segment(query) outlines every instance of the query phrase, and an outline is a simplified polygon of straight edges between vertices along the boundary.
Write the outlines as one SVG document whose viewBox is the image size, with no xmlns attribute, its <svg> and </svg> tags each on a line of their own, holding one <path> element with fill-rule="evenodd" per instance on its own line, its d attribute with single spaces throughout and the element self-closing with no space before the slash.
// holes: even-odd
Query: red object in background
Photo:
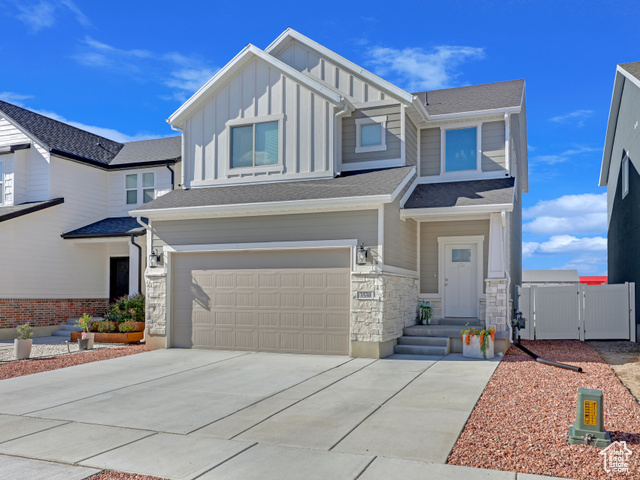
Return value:
<svg viewBox="0 0 640 480">
<path fill-rule="evenodd" d="M 596 285 L 607 284 L 608 282 L 608 277 L 606 276 L 580 276 L 580 283 L 590 285 Z"/>
</svg>

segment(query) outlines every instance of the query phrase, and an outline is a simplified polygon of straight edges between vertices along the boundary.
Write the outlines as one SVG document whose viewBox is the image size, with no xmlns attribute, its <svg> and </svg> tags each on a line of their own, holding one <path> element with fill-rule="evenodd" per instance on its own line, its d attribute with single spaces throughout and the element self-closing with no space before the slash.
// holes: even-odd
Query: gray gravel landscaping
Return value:
<svg viewBox="0 0 640 480">
<path fill-rule="evenodd" d="M 69 344 L 35 344 L 32 346 L 30 358 L 32 359 L 56 356 L 79 352 L 79 350 L 77 342 L 69 342 Z M 14 348 L 13 343 L 0 344 L 0 363 L 17 361 L 14 355 Z M 93 350 L 101 350 L 124 346 L 120 343 L 102 343 L 98 344 L 94 344 Z"/>
</svg>

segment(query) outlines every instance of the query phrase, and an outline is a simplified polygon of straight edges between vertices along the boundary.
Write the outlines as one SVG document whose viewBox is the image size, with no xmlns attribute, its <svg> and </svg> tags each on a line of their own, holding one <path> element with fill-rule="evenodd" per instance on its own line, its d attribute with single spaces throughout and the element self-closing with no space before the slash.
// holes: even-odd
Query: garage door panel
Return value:
<svg viewBox="0 0 640 480">
<path fill-rule="evenodd" d="M 315 251 L 308 253 L 297 252 L 293 255 L 281 252 L 242 254 L 233 253 L 179 254 L 174 255 L 172 274 L 172 345 L 189 348 L 212 348 L 341 355 L 348 354 L 349 338 L 350 275 L 348 265 L 348 250 L 342 253 Z M 324 255 L 329 261 L 330 268 L 318 268 Z M 269 268 L 249 268 L 250 258 L 256 266 L 264 265 Z M 341 267 L 334 266 L 338 259 L 345 260 Z M 234 261 L 239 267 L 233 270 Z M 283 268 L 273 268 L 279 263 Z M 225 266 L 216 270 L 215 265 Z M 305 262 L 312 266 L 304 267 Z"/>
</svg>

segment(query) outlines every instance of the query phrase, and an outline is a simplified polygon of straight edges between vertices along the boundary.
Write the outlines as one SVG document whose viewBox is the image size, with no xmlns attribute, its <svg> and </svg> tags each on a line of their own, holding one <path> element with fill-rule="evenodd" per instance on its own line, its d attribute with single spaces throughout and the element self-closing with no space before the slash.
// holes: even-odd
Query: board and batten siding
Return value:
<svg viewBox="0 0 640 480">
<path fill-rule="evenodd" d="M 356 73 L 348 70 L 338 65 L 308 46 L 293 39 L 287 46 L 275 54 L 276 58 L 299 71 L 308 74 L 321 82 L 339 90 L 351 103 L 378 101 L 387 99 L 384 93 Z"/>
<path fill-rule="evenodd" d="M 252 181 L 270 181 L 296 177 L 301 174 L 315 174 L 319 177 L 332 176 L 334 108 L 328 101 L 285 75 L 279 70 L 260 59 L 254 59 L 248 63 L 210 99 L 185 122 L 183 140 L 186 146 L 186 157 L 183 162 L 187 180 L 204 184 L 229 182 L 247 178 Z M 283 162 L 282 171 L 256 172 L 248 168 L 230 169 L 230 132 L 229 121 L 246 120 L 247 124 L 273 119 L 273 115 L 283 116 L 281 137 L 283 142 L 278 146 Z"/>
<path fill-rule="evenodd" d="M 432 176 L 440 174 L 441 164 L 440 160 L 441 150 L 441 133 L 440 128 L 429 128 L 420 130 L 420 172 L 421 176 Z"/>
<path fill-rule="evenodd" d="M 408 219 L 404 221 L 400 219 L 400 202 L 406 192 L 413 185 L 411 180 L 405 189 L 400 193 L 395 201 L 384 205 L 384 230 L 383 253 L 383 263 L 387 265 L 415 271 L 417 262 L 417 223 L 412 219 Z"/>
<path fill-rule="evenodd" d="M 350 117 L 346 117 L 342 119 L 342 163 L 345 164 L 382 160 L 397 159 L 401 158 L 401 106 L 399 104 L 387 106 L 364 108 L 355 111 Z M 376 116 L 386 116 L 386 150 L 362 153 L 356 153 L 356 120 L 362 118 L 378 117 Z"/>
<path fill-rule="evenodd" d="M 420 222 L 420 293 L 429 294 L 443 293 L 438 291 L 439 282 L 438 277 L 438 237 L 469 236 L 484 236 L 483 251 L 483 279 L 487 278 L 489 236 L 489 220 L 460 221 L 428 222 Z"/>
<path fill-rule="evenodd" d="M 2 223 L 3 247 L 0 251 L 0 263 L 11 275 L 0 276 L 0 298 L 107 298 L 109 294 L 109 268 L 107 243 L 78 243 L 60 238 L 60 234 L 107 217 L 107 206 L 106 202 L 108 173 L 96 168 L 51 156 L 51 197 L 64 197 L 64 203 Z"/>
<path fill-rule="evenodd" d="M 405 114 L 405 163 L 408 165 L 417 165 L 417 161 L 418 157 L 417 147 L 418 129 L 411 120 L 409 116 Z"/>
<path fill-rule="evenodd" d="M 154 247 L 160 247 L 164 245 L 213 244 L 307 241 L 356 239 L 366 246 L 378 246 L 377 223 L 377 210 L 364 210 L 365 211 L 329 212 L 302 214 L 189 220 L 165 221 L 154 221 L 152 225 L 155 232 Z"/>
<path fill-rule="evenodd" d="M 482 124 L 482 160 L 481 158 L 482 171 L 497 171 L 506 169 L 505 156 L 505 121 L 495 121 L 493 122 L 486 122 Z"/>
<path fill-rule="evenodd" d="M 136 205 L 130 205 L 126 204 L 126 175 L 135 174 L 139 175 L 138 182 L 142 173 L 154 173 L 154 186 L 156 198 L 167 193 L 171 190 L 171 174 L 165 166 L 162 167 L 121 170 L 109 172 L 108 215 L 111 217 L 120 217 L 129 216 L 128 212 L 142 205 L 142 200 L 141 191 L 139 191 L 139 203 Z"/>
</svg>

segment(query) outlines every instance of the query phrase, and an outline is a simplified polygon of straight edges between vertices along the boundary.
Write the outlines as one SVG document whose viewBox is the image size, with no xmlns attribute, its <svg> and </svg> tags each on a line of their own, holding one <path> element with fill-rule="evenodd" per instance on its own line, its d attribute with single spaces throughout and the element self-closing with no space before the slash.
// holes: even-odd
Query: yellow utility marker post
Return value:
<svg viewBox="0 0 640 480">
<path fill-rule="evenodd" d="M 578 389 L 577 414 L 575 424 L 569 427 L 568 440 L 570 444 L 577 444 L 590 445 L 602 448 L 609 446 L 611 442 L 609 434 L 604 430 L 603 419 L 603 394 L 601 390 L 583 389 Z"/>
</svg>

